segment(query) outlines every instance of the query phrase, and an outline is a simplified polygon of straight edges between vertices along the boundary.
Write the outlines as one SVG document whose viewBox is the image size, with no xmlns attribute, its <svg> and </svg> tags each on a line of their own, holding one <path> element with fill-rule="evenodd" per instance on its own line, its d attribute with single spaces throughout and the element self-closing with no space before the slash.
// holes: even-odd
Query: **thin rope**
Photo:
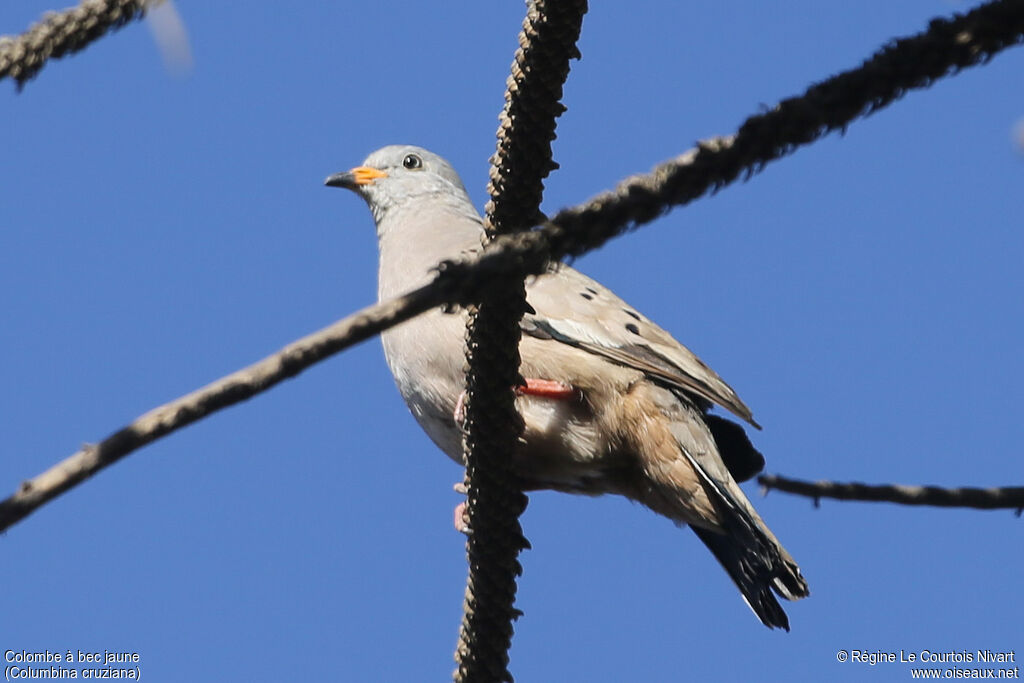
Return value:
<svg viewBox="0 0 1024 683">
<path fill-rule="evenodd" d="M 827 481 L 812 482 L 775 475 L 758 476 L 758 482 L 766 491 L 777 490 L 814 499 L 816 507 L 822 498 L 850 501 L 875 502 L 887 502 L 905 505 L 989 509 L 1013 509 L 1019 512 L 1024 506 L 1024 487 L 978 488 L 967 487 L 945 488 L 934 486 L 913 486 L 889 484 L 881 485 L 871 485 L 855 482 L 848 483 Z"/>
<path fill-rule="evenodd" d="M 0 80 L 9 77 L 15 79 L 19 90 L 41 70 L 47 60 L 60 58 L 83 49 L 92 42 L 109 32 L 145 15 L 146 8 L 154 4 L 153 0 L 84 0 L 80 5 L 58 12 L 48 12 L 25 32 L 16 37 L 0 36 Z"/>
<path fill-rule="evenodd" d="M 518 520 L 528 502 L 513 467 L 523 426 L 515 405 L 514 387 L 523 383 L 519 373 L 520 319 L 527 308 L 521 270 L 491 282 L 472 309 L 467 329 L 466 427 L 464 448 L 466 457 L 467 517 L 471 533 L 466 543 L 469 566 L 463 616 L 455 657 L 458 666 L 452 678 L 458 683 L 513 681 L 508 666 L 514 619 L 520 614 L 514 607 L 517 577 L 522 573 L 517 554 L 529 546 Z M 488 239 L 530 228 L 539 221 L 544 178 L 554 167 L 550 144 L 555 136 L 555 120 L 565 109 L 560 101 L 571 58 L 579 57 L 576 47 L 587 6 L 585 0 L 534 0 L 530 1 L 507 86 L 504 109 L 499 118 L 497 153 L 492 157 L 487 212 Z"/>
</svg>

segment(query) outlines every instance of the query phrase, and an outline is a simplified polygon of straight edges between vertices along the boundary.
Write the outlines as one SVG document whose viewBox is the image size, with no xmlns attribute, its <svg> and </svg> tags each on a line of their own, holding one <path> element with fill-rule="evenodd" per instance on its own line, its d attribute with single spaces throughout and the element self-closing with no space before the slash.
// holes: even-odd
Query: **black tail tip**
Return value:
<svg viewBox="0 0 1024 683">
<path fill-rule="evenodd" d="M 744 601 L 764 625 L 770 629 L 781 628 L 787 632 L 791 631 L 788 616 L 775 596 L 767 586 L 761 586 L 754 595 L 749 597 L 746 593 L 741 592 Z M 749 599 L 754 596 L 754 600 Z"/>
<path fill-rule="evenodd" d="M 771 629 L 780 628 L 788 632 L 790 628 L 788 617 L 778 600 L 777 595 L 789 600 L 797 600 L 809 596 L 808 586 L 796 564 L 777 556 L 769 559 L 747 549 L 728 536 L 695 527 L 691 527 L 696 534 L 712 552 L 738 588 L 745 602 L 764 625 Z"/>
</svg>

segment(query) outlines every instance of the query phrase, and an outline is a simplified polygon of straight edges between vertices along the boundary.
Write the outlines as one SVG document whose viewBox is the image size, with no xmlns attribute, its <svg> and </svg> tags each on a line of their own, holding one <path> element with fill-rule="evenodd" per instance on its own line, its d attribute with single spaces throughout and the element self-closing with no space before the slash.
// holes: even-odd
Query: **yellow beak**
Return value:
<svg viewBox="0 0 1024 683">
<path fill-rule="evenodd" d="M 363 185 L 372 184 L 375 179 L 380 178 L 387 177 L 387 173 L 378 169 L 364 166 L 355 168 L 350 171 L 356 185 Z"/>
<path fill-rule="evenodd" d="M 387 177 L 387 173 L 375 168 L 363 166 L 354 168 L 349 171 L 332 175 L 325 180 L 325 184 L 329 186 L 342 187 L 349 189 L 354 189 L 360 186 L 368 185 L 373 183 L 375 179 L 380 178 Z"/>
</svg>

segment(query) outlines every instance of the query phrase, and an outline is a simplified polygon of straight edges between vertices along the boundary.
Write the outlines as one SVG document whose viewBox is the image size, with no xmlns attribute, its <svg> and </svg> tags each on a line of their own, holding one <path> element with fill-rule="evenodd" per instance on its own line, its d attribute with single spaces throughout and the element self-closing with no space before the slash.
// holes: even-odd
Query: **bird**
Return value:
<svg viewBox="0 0 1024 683">
<path fill-rule="evenodd" d="M 753 612 L 766 627 L 789 630 L 789 621 L 776 596 L 792 601 L 809 596 L 809 588 L 797 564 L 760 517 L 737 483 L 761 471 L 765 463 L 740 424 L 711 412 L 716 405 L 758 429 L 751 412 L 730 386 L 679 341 L 604 286 L 566 264 L 556 263 L 526 283 L 528 310 L 521 322 L 521 386 L 516 387 L 516 405 L 525 425 L 512 468 L 527 490 L 552 490 L 587 495 L 618 494 L 641 504 L 681 526 L 689 526 L 722 565 Z M 455 169 L 442 157 L 415 145 L 389 145 L 370 154 L 360 166 L 328 176 L 324 184 L 353 191 L 367 203 L 374 219 L 379 248 L 378 299 L 383 301 L 429 283 L 441 261 L 469 257 L 480 251 L 485 240 L 484 224 Z M 381 333 L 385 357 L 400 393 L 420 426 L 440 449 L 463 466 L 464 333 L 468 313 L 462 308 L 440 307 Z"/>
</svg>

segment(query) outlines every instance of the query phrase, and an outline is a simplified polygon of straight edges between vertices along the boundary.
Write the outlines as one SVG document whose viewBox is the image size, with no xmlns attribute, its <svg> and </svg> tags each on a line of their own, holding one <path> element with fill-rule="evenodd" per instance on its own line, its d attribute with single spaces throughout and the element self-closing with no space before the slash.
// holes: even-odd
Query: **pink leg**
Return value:
<svg viewBox="0 0 1024 683">
<path fill-rule="evenodd" d="M 569 399 L 582 400 L 582 392 L 577 388 L 569 384 L 557 381 L 531 378 L 525 378 L 525 384 L 516 388 L 517 393 L 521 395 L 526 395 L 565 400 Z"/>
<path fill-rule="evenodd" d="M 572 385 L 557 381 L 531 378 L 524 378 L 525 384 L 515 387 L 517 395 L 526 395 L 563 400 L 582 400 L 583 396 L 582 391 Z M 453 413 L 454 420 L 457 425 L 463 426 L 466 418 L 466 392 L 462 391 L 459 395 Z"/>
<path fill-rule="evenodd" d="M 582 400 L 583 396 L 582 391 L 572 385 L 556 381 L 531 378 L 523 378 L 526 384 L 516 387 L 517 394 L 534 396 L 562 400 Z M 466 517 L 466 510 L 467 502 L 458 503 L 454 510 L 453 520 L 455 529 L 461 533 L 468 534 L 472 533 Z M 453 413 L 454 422 L 461 427 L 466 419 L 465 412 L 466 392 L 462 391 L 459 395 Z M 455 484 L 455 490 L 460 493 L 466 493 L 465 482 Z"/>
</svg>

